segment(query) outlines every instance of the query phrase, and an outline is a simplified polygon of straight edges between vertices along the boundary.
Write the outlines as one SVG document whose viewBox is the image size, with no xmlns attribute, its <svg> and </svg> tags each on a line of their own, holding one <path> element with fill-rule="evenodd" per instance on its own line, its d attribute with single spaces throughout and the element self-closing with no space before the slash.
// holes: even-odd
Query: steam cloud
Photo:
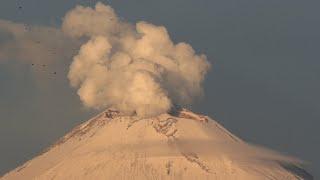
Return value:
<svg viewBox="0 0 320 180">
<path fill-rule="evenodd" d="M 202 83 L 206 74 L 210 67 L 205 55 L 198 55 L 188 43 L 182 43 L 174 44 L 170 38 L 166 28 L 162 26 L 158 26 L 145 22 L 139 22 L 134 25 L 120 19 L 111 7 L 98 2 L 94 9 L 89 7 L 77 6 L 65 15 L 61 29 L 52 27 L 38 26 L 31 26 L 0 19 L 0 64 L 10 60 L 19 60 L 26 64 L 47 64 L 53 67 L 57 64 L 61 67 L 69 64 L 68 60 L 73 59 L 69 70 L 68 77 L 71 85 L 76 88 L 82 102 L 88 108 L 100 109 L 113 107 L 127 114 L 136 114 L 142 117 L 154 116 L 168 111 L 174 106 L 178 105 L 183 106 L 188 105 L 203 95 Z"/>
<path fill-rule="evenodd" d="M 62 27 L 63 32 L 73 38 L 88 38 L 89 40 L 81 46 L 79 53 L 73 59 L 68 76 L 72 86 L 78 89 L 78 94 L 83 103 L 86 107 L 98 109 L 112 107 L 117 109 L 126 114 L 136 114 L 141 117 L 152 116 L 169 111 L 175 105 L 186 105 L 191 104 L 194 99 L 201 97 L 203 92 L 202 83 L 210 65 L 205 55 L 197 55 L 191 46 L 187 43 L 183 43 L 174 44 L 170 38 L 165 27 L 161 26 L 156 26 L 146 22 L 139 22 L 134 25 L 123 21 L 117 16 L 112 8 L 101 3 L 97 3 L 94 9 L 87 7 L 79 6 L 68 12 L 64 19 Z"/>
</svg>

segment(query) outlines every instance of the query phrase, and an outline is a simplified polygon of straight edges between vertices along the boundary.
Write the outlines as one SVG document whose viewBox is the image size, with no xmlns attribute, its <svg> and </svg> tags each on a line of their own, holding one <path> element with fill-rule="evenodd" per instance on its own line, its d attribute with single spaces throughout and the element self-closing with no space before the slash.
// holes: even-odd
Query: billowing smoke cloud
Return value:
<svg viewBox="0 0 320 180">
<path fill-rule="evenodd" d="M 101 3 L 97 3 L 94 9 L 88 7 L 78 6 L 66 14 L 62 27 L 63 32 L 74 38 L 88 38 L 87 42 L 81 46 L 79 52 L 73 59 L 68 76 L 70 82 L 73 87 L 78 88 L 78 94 L 86 107 L 99 109 L 112 107 L 128 114 L 136 114 L 143 117 L 156 115 L 164 112 L 168 112 L 173 106 L 178 105 L 184 106 L 190 104 L 197 98 L 201 97 L 203 92 L 202 83 L 210 65 L 205 55 L 198 55 L 188 43 L 182 43 L 174 44 L 170 38 L 165 27 L 161 26 L 156 26 L 146 22 L 139 22 L 134 25 L 119 19 L 112 8 Z"/>
</svg>

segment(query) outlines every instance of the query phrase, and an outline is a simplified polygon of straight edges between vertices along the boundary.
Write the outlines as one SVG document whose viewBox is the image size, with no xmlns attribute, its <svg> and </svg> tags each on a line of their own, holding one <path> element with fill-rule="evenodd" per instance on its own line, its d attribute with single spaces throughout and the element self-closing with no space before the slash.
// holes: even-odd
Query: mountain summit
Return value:
<svg viewBox="0 0 320 180">
<path fill-rule="evenodd" d="M 109 109 L 75 128 L 49 148 L 45 152 L 5 175 L 0 180 L 26 180 L 33 179 L 46 180 L 50 179 L 65 180 L 98 180 L 102 179 L 113 180 L 153 180 L 157 179 L 170 180 L 188 179 L 195 180 L 206 179 L 210 180 L 219 179 L 227 180 L 236 179 L 244 180 L 259 179 L 312 179 L 311 175 L 301 168 L 300 161 L 293 158 L 286 157 L 272 151 L 250 145 L 232 134 L 215 121 L 206 116 L 200 115 L 184 109 L 173 114 L 163 114 L 156 117 L 142 119 L 136 116 L 126 116 L 115 110 Z"/>
</svg>

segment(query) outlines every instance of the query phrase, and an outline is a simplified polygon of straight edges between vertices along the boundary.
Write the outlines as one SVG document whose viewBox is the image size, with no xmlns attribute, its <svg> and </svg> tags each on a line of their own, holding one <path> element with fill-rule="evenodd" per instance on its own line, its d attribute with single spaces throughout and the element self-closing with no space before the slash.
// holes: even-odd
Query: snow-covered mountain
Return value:
<svg viewBox="0 0 320 180">
<path fill-rule="evenodd" d="M 46 180 L 50 179 L 65 180 L 79 180 L 83 179 L 90 180 L 153 180 L 157 179 L 170 180 L 188 179 L 195 180 L 213 179 L 226 180 L 277 179 L 281 180 L 290 179 L 312 179 L 311 175 L 302 169 L 298 160 L 280 155 L 274 152 L 248 144 L 230 133 L 215 121 L 206 116 L 199 115 L 184 109 L 173 114 L 163 114 L 156 117 L 142 119 L 135 116 L 125 116 L 115 110 L 109 109 L 75 128 L 49 148 L 45 152 L 5 175 L 0 180 L 26 180 L 33 179 Z"/>
</svg>

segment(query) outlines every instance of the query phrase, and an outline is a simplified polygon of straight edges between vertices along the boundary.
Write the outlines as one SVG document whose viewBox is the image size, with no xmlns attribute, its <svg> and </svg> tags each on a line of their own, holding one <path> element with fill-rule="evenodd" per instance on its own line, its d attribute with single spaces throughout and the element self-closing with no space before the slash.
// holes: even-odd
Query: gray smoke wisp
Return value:
<svg viewBox="0 0 320 180">
<path fill-rule="evenodd" d="M 62 27 L 62 31 L 69 36 L 75 38 L 88 38 L 88 41 L 82 45 L 77 55 L 73 58 L 68 75 L 71 85 L 76 88 L 81 100 L 86 107 L 96 109 L 115 108 L 126 114 L 136 114 L 142 117 L 154 116 L 169 111 L 174 105 L 178 105 L 182 106 L 191 104 L 195 100 L 203 95 L 202 83 L 210 65 L 205 55 L 198 55 L 190 45 L 183 42 L 175 44 L 171 40 L 165 27 L 161 26 L 157 26 L 143 21 L 132 24 L 123 21 L 117 16 L 112 8 L 101 3 L 97 3 L 94 9 L 89 7 L 78 6 L 67 13 L 64 19 Z"/>
<path fill-rule="evenodd" d="M 71 58 L 74 54 L 75 50 L 79 48 L 80 41 L 70 37 L 66 35 L 59 29 L 52 27 L 33 25 L 27 25 L 20 23 L 16 23 L 6 20 L 0 19 L 0 64 L 9 61 L 18 61 L 23 64 L 52 64 L 59 63 L 62 61 L 66 61 Z"/>
</svg>

